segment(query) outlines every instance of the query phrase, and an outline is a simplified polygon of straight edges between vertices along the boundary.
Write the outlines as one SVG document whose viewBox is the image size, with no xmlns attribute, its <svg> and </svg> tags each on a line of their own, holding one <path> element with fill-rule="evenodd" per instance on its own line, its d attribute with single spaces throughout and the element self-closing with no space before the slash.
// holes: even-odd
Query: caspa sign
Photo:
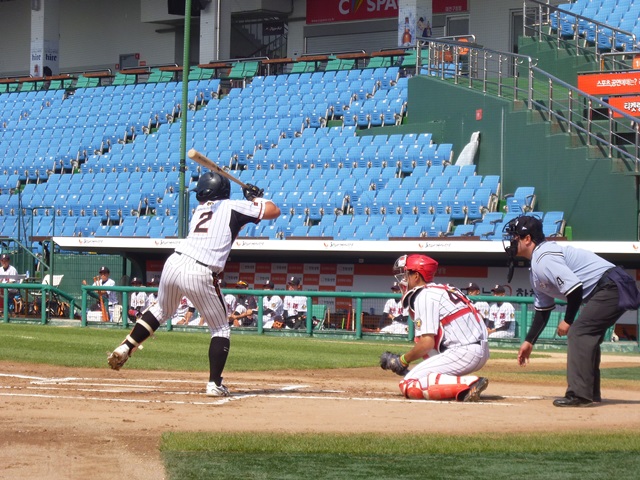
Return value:
<svg viewBox="0 0 640 480">
<path fill-rule="evenodd" d="M 395 13 L 398 9 L 397 1 L 393 0 L 340 0 L 338 6 L 339 10 L 342 15 L 348 15 L 357 12 L 360 8 L 364 7 L 368 13 L 391 10 L 392 8 Z"/>
<path fill-rule="evenodd" d="M 334 22 L 377 19 L 384 18 L 395 18 L 398 14 L 398 5 L 397 0 L 307 0 L 307 24 L 312 24 Z"/>
</svg>

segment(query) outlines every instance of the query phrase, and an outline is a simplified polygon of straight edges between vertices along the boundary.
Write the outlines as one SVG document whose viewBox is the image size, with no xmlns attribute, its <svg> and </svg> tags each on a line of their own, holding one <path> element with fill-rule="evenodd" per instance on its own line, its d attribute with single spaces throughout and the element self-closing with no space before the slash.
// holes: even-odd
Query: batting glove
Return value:
<svg viewBox="0 0 640 480">
<path fill-rule="evenodd" d="M 256 198 L 261 198 L 264 194 L 264 189 L 261 189 L 256 186 L 251 184 L 247 184 L 245 189 L 243 187 L 243 192 L 244 196 L 248 201 L 252 201 Z"/>
</svg>

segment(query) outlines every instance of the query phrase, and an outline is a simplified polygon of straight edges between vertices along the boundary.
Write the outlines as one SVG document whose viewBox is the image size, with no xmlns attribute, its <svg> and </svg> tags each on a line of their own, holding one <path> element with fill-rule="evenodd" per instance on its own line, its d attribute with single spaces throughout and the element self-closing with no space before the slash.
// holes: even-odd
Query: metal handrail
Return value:
<svg viewBox="0 0 640 480">
<path fill-rule="evenodd" d="M 429 58 L 427 64 L 417 66 L 417 72 L 452 80 L 456 85 L 466 81 L 469 88 L 479 88 L 482 92 L 523 101 L 529 109 L 536 108 L 547 113 L 550 119 L 566 123 L 568 132 L 581 132 L 587 135 L 587 145 L 598 145 L 604 148 L 608 157 L 612 158 L 616 155 L 632 164 L 627 167 L 633 172 L 640 173 L 640 126 L 636 118 L 598 98 L 589 95 L 537 67 L 537 59 L 529 56 L 492 50 L 476 44 L 439 39 L 428 39 L 424 43 L 418 42 L 416 49 L 421 50 L 425 45 L 429 47 Z M 526 85 L 521 85 L 521 78 L 526 78 Z"/>
</svg>

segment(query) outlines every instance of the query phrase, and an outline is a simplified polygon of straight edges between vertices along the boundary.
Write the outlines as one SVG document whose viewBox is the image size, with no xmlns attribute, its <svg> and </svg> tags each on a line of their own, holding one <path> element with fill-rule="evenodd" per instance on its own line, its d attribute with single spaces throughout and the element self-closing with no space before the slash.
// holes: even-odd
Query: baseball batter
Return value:
<svg viewBox="0 0 640 480">
<path fill-rule="evenodd" d="M 280 209 L 273 202 L 261 198 L 263 191 L 250 184 L 243 191 L 246 200 L 230 200 L 230 180 L 218 173 L 208 172 L 201 175 L 194 190 L 199 203 L 192 216 L 187 237 L 166 261 L 160 279 L 157 302 L 149 306 L 120 346 L 108 355 L 108 362 L 112 369 L 119 370 L 141 343 L 154 333 L 171 315 L 183 296 L 188 296 L 210 329 L 209 363 L 210 369 L 206 392 L 208 396 L 229 396 L 229 391 L 221 381 L 230 346 L 230 331 L 225 302 L 219 287 L 219 276 L 225 265 L 233 243 L 241 228 L 248 223 L 257 223 L 261 220 L 276 219 L 280 214 Z"/>
<path fill-rule="evenodd" d="M 400 356 L 386 351 L 381 357 L 381 367 L 405 377 L 399 385 L 402 395 L 411 399 L 445 400 L 452 399 L 465 402 L 478 401 L 481 393 L 488 387 L 488 378 L 469 375 L 484 366 L 489 357 L 486 326 L 470 300 L 455 287 L 432 282 L 439 263 L 427 256 L 414 254 L 400 257 L 395 263 L 394 270 L 400 277 L 398 282 L 406 282 L 407 290 L 403 298 L 403 305 L 408 308 L 415 327 L 415 345 L 410 351 Z M 409 364 L 424 357 L 424 360 L 412 369 L 408 369 Z"/>
</svg>

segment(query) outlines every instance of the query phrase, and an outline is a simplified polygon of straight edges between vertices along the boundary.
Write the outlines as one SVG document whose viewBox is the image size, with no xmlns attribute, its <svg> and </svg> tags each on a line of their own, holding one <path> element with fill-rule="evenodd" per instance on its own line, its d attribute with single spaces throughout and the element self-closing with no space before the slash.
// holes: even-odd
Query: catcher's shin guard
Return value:
<svg viewBox="0 0 640 480">
<path fill-rule="evenodd" d="M 404 396 L 411 399 L 446 400 L 457 399 L 465 392 L 469 391 L 470 385 L 479 379 L 475 376 L 465 376 L 461 377 L 449 375 L 433 373 L 422 379 L 410 379 L 400 382 L 400 389 Z"/>
</svg>

